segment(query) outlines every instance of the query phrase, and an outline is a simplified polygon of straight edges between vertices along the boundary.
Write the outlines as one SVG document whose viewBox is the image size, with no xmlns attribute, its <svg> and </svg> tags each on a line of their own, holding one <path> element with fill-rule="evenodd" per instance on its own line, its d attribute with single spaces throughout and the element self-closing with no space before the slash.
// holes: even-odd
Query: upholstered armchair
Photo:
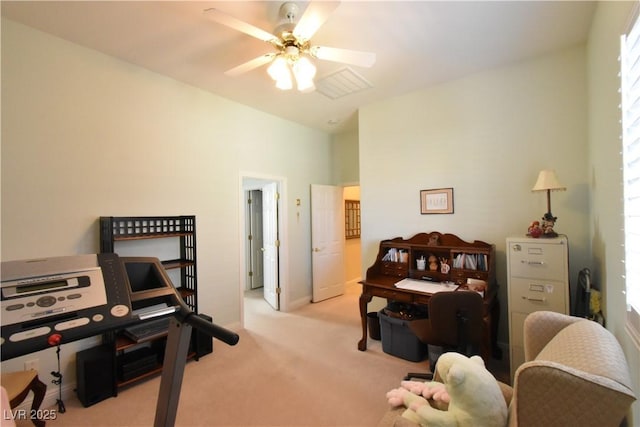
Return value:
<svg viewBox="0 0 640 427">
<path fill-rule="evenodd" d="M 529 314 L 524 323 L 524 339 L 525 361 L 516 371 L 513 388 L 499 382 L 509 408 L 509 427 L 563 427 L 570 426 L 591 427 L 618 426 L 622 425 L 636 397 L 632 389 L 628 366 L 621 348 L 615 337 L 599 324 L 585 319 L 547 311 L 540 311 Z M 378 427 L 416 427 L 416 425 L 401 417 L 402 410 L 395 409 L 388 412 L 379 423 Z"/>
<path fill-rule="evenodd" d="M 546 427 L 575 425 L 584 427 L 617 426 L 622 423 L 631 405 L 636 398 L 632 389 L 628 366 L 621 348 L 615 337 L 607 330 L 597 323 L 584 319 L 546 311 L 530 313 L 524 324 L 524 338 L 525 362 L 516 370 L 513 387 L 514 392 L 510 408 L 509 426 L 525 426 L 542 425 Z"/>
</svg>

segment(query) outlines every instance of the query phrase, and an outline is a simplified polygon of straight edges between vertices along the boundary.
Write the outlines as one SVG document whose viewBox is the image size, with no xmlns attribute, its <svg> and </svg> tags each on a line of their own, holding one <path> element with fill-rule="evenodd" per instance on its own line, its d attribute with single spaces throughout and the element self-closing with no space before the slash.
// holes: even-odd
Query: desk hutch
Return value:
<svg viewBox="0 0 640 427">
<path fill-rule="evenodd" d="M 497 297 L 497 286 L 495 278 L 495 249 L 494 245 L 479 241 L 467 242 L 452 234 L 442 234 L 438 232 L 418 234 L 406 240 L 400 237 L 381 241 L 375 263 L 367 271 L 365 280 L 361 281 L 362 291 L 359 302 L 362 327 L 362 337 L 358 344 L 358 350 L 365 351 L 367 344 L 367 305 L 374 296 L 407 303 L 428 304 L 431 294 L 396 288 L 393 284 L 405 278 L 426 279 L 442 282 L 450 281 L 460 285 L 460 289 L 466 289 L 468 278 L 486 281 L 487 287 L 484 293 L 483 338 L 481 353 L 484 360 L 488 361 L 491 355 L 500 359 L 501 355 L 497 345 L 497 329 L 499 314 L 499 305 Z M 424 270 L 417 268 L 417 261 L 423 259 L 427 262 Z M 433 255 L 437 262 L 430 268 L 429 259 Z M 448 264 L 448 268 L 442 268 L 442 264 Z"/>
</svg>

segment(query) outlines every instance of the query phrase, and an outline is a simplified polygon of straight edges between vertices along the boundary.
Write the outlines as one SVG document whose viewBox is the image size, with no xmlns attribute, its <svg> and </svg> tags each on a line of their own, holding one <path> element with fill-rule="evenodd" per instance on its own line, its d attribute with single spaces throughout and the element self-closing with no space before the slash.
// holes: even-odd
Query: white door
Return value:
<svg viewBox="0 0 640 427">
<path fill-rule="evenodd" d="M 343 294 L 345 289 L 344 238 L 343 188 L 339 187 L 322 185 L 311 185 L 312 252 L 312 301 L 317 302 Z"/>
<path fill-rule="evenodd" d="M 250 255 L 249 260 L 248 282 L 250 289 L 256 289 L 263 286 L 263 255 L 262 250 L 263 246 L 262 193 L 260 190 L 251 190 L 247 192 L 248 195 L 249 229 L 247 237 Z"/>
<path fill-rule="evenodd" d="M 263 268 L 264 298 L 274 309 L 279 310 L 278 260 L 279 241 L 278 240 L 278 200 L 277 183 L 273 182 L 265 185 L 262 189 L 263 235 Z"/>
</svg>

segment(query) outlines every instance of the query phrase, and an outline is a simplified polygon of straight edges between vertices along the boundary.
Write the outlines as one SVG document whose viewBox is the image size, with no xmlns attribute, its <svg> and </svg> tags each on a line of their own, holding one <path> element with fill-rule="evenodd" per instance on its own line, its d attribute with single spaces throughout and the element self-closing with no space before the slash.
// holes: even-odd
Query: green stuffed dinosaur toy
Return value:
<svg viewBox="0 0 640 427">
<path fill-rule="evenodd" d="M 400 387 L 387 393 L 388 402 L 395 408 L 404 405 L 407 409 L 403 412 L 402 416 L 424 427 L 505 427 L 507 422 L 507 406 L 502 392 L 495 378 L 484 366 L 484 361 L 478 356 L 467 357 L 458 353 L 450 352 L 440 356 L 435 369 L 443 382 L 427 382 L 403 381 Z M 436 402 L 433 407 L 427 399 L 431 399 Z"/>
</svg>

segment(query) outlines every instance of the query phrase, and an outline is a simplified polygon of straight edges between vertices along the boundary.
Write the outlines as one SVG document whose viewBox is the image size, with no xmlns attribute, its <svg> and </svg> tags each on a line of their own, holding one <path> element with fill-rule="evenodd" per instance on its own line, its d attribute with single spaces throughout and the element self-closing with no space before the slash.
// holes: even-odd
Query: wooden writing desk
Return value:
<svg viewBox="0 0 640 427">
<path fill-rule="evenodd" d="M 362 327 L 362 337 L 358 344 L 358 349 L 365 352 L 367 345 L 367 306 L 374 296 L 405 303 L 428 304 L 431 295 L 427 293 L 397 288 L 393 284 L 407 277 L 417 279 L 427 276 L 436 281 L 453 281 L 465 290 L 468 278 L 483 280 L 488 284 L 484 294 L 483 338 L 481 348 L 481 355 L 486 362 L 493 356 L 500 359 L 501 354 L 497 344 L 497 329 L 499 314 L 499 305 L 497 297 L 497 286 L 495 282 L 495 246 L 480 241 L 466 242 L 454 235 L 434 232 L 419 234 L 407 240 L 400 238 L 382 241 L 375 263 L 367 270 L 366 279 L 360 282 L 362 286 L 362 293 L 359 300 L 359 305 Z M 428 260 L 431 255 L 438 259 L 438 270 L 429 270 L 428 262 L 425 270 L 418 270 L 416 260 L 424 258 Z M 460 264 L 460 259 L 466 256 L 475 260 Z M 442 268 L 442 264 L 448 264 L 450 269 Z M 390 252 L 399 256 L 389 258 Z"/>
</svg>

